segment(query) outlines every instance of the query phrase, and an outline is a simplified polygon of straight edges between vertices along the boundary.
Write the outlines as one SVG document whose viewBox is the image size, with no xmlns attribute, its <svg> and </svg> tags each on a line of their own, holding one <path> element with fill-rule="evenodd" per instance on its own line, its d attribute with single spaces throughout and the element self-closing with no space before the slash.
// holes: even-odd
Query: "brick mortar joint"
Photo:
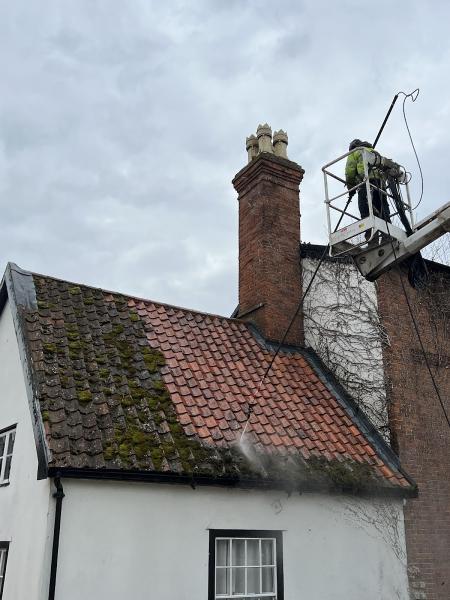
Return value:
<svg viewBox="0 0 450 600">
<path fill-rule="evenodd" d="M 268 182 L 278 187 L 291 192 L 295 192 L 298 196 L 300 187 L 299 182 L 295 181 L 290 181 L 284 177 L 282 178 L 274 177 L 266 173 L 259 173 L 254 178 L 243 181 L 241 185 L 236 185 L 235 188 L 238 193 L 238 200 L 240 200 L 255 188 L 255 187 L 264 182 Z"/>
</svg>

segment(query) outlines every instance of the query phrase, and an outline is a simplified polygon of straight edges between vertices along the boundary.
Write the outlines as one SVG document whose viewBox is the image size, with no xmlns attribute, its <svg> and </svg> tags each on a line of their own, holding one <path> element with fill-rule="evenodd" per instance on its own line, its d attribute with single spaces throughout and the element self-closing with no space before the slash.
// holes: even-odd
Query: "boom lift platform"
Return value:
<svg viewBox="0 0 450 600">
<path fill-rule="evenodd" d="M 369 281 L 374 281 L 383 273 L 412 256 L 450 230 L 450 202 L 446 204 L 419 222 L 415 224 L 408 185 L 411 176 L 398 164 L 365 147 L 358 147 L 327 163 L 323 168 L 329 240 L 329 256 L 351 256 L 361 274 Z M 357 150 L 361 151 L 364 165 L 364 179 L 355 186 L 342 192 L 339 184 L 346 185 L 346 181 L 334 172 L 338 165 L 340 173 L 344 173 L 347 156 Z M 365 185 L 369 215 L 362 219 L 354 214 L 359 212 L 357 204 L 358 190 Z M 389 208 L 390 216 L 386 221 L 373 204 L 373 194 L 375 190 Z M 369 173 L 373 168 L 380 175 L 379 179 L 369 178 Z M 347 198 L 351 192 L 355 193 L 352 203 Z M 405 199 L 401 189 L 405 188 Z"/>
</svg>

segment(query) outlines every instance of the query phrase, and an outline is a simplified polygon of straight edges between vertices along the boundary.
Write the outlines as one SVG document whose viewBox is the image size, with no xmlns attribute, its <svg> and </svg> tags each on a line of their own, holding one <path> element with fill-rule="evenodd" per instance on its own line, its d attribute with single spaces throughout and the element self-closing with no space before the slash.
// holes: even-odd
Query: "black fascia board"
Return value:
<svg viewBox="0 0 450 600">
<path fill-rule="evenodd" d="M 197 487 L 222 487 L 238 489 L 243 489 L 284 491 L 290 495 L 294 493 L 327 493 L 331 495 L 349 495 L 368 498 L 377 497 L 398 498 L 417 497 L 417 492 L 416 488 L 372 486 L 369 488 L 356 491 L 331 489 L 327 485 L 320 482 L 310 481 L 303 481 L 296 484 L 291 480 L 262 479 L 241 477 L 218 477 L 207 475 L 180 474 L 167 472 L 158 472 L 135 470 L 111 469 L 104 468 L 98 469 L 63 467 L 48 467 L 48 477 L 57 477 L 67 479 L 146 483 L 154 483 L 188 485 L 193 489 Z"/>
<path fill-rule="evenodd" d="M 9 299 L 13 321 L 24 377 L 24 382 L 27 395 L 36 447 L 38 464 L 37 479 L 43 479 L 47 478 L 48 461 L 49 457 L 44 428 L 39 403 L 34 390 L 32 371 L 31 367 L 32 361 L 29 346 L 26 340 L 26 330 L 23 318 L 23 311 L 37 311 L 37 302 L 32 273 L 23 270 L 13 263 L 8 263 L 0 290 L 0 312 L 4 309 L 7 299 Z"/>
<path fill-rule="evenodd" d="M 7 287 L 5 278 L 4 276 L 0 285 L 0 314 L 1 314 L 6 304 L 8 297 Z"/>
</svg>

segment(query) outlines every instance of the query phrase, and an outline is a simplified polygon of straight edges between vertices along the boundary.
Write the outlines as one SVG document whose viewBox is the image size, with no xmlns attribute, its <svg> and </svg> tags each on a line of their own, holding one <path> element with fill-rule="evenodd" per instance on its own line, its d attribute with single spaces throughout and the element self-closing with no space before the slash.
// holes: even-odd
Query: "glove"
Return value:
<svg viewBox="0 0 450 600">
<path fill-rule="evenodd" d="M 353 190 L 349 192 L 348 196 L 348 200 L 351 201 L 351 200 L 355 194 L 356 192 L 356 190 Z"/>
</svg>

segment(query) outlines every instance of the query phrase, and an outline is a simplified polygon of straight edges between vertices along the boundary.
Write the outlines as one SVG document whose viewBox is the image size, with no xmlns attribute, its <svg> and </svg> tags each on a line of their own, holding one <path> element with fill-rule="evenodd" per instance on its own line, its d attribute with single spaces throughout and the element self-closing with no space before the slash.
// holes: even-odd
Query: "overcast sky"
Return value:
<svg viewBox="0 0 450 600">
<path fill-rule="evenodd" d="M 262 121 L 289 134 L 288 156 L 306 169 L 301 195 L 302 240 L 326 243 L 321 166 L 344 151 L 354 136 L 373 140 L 395 93 L 421 88 L 417 103 L 407 102 L 407 114 L 425 176 L 424 200 L 418 210 L 419 219 L 449 200 L 450 63 L 449 2 L 383 1 L 365 3 L 360 0 L 329 1 L 159 0 L 0 0 L 0 198 L 2 210 L 1 270 L 9 259 L 26 269 L 165 302 L 229 315 L 237 303 L 237 201 L 230 179 L 246 164 L 245 139 Z M 419 198 L 419 176 L 398 103 L 377 149 L 409 167 L 413 174 L 413 199 Z"/>
</svg>

